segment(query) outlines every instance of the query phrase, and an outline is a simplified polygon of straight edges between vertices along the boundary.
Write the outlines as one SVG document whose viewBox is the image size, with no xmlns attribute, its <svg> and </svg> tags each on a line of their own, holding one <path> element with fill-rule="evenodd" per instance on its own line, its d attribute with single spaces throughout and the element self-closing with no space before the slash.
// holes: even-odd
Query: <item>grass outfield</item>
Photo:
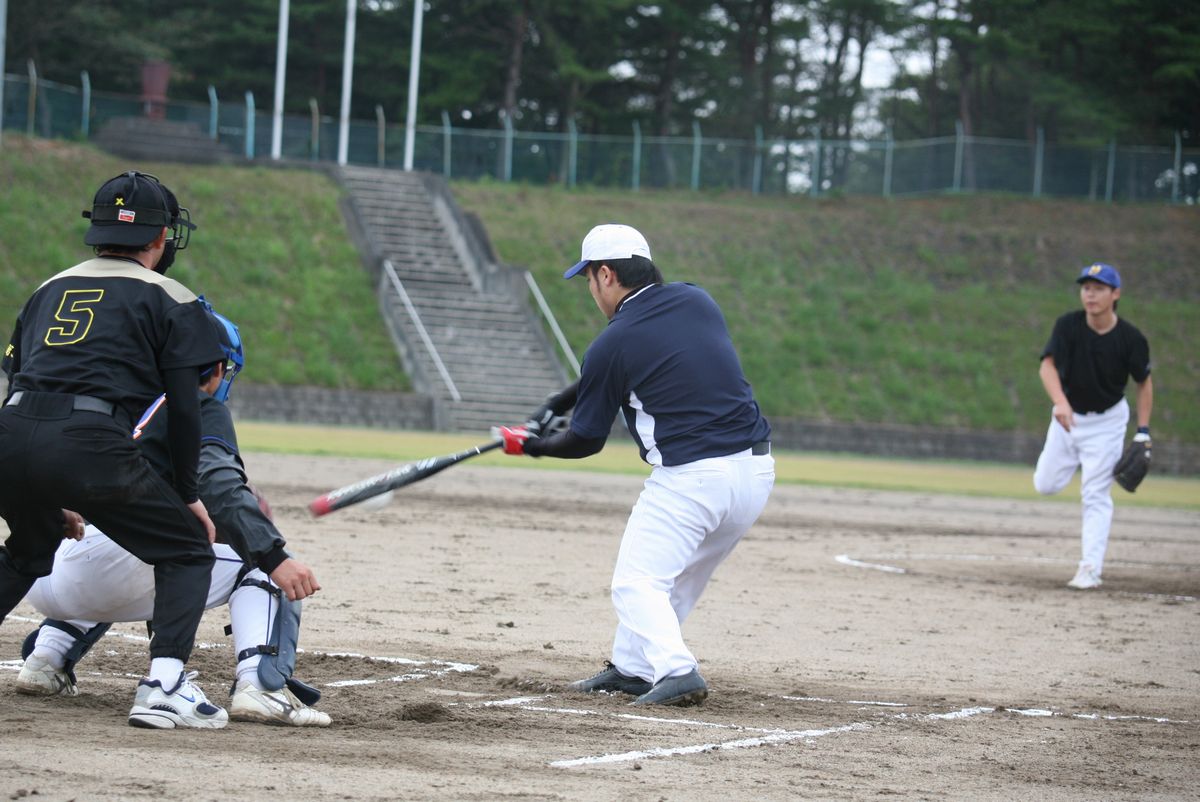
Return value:
<svg viewBox="0 0 1200 802">
<path fill-rule="evenodd" d="M 777 481 L 787 483 L 1024 499 L 1041 498 L 1031 486 L 1032 466 L 960 461 L 917 461 L 789 451 L 775 452 Z M 377 458 L 392 460 L 399 464 L 431 456 L 455 452 L 480 443 L 485 438 L 434 433 L 250 422 L 238 422 L 239 444 L 247 451 Z M 533 467 L 556 470 L 643 474 L 649 471 L 630 442 L 612 442 L 599 454 L 584 460 L 516 459 L 495 452 L 473 459 L 472 464 L 482 466 Z M 1149 506 L 1200 509 L 1200 478 L 1150 476 L 1135 496 L 1115 491 L 1122 506 Z M 1069 487 L 1051 500 L 1079 503 L 1078 475 Z M 346 483 L 367 477 L 347 476 Z"/>
</svg>

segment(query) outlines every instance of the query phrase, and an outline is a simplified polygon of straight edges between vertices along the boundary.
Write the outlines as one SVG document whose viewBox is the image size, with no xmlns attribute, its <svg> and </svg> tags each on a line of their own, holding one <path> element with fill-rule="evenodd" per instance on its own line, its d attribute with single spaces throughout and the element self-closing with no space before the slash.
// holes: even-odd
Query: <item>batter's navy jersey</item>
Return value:
<svg viewBox="0 0 1200 802">
<path fill-rule="evenodd" d="M 1116 327 L 1101 336 L 1087 325 L 1085 310 L 1077 310 L 1062 315 L 1056 322 L 1050 338 L 1042 352 L 1041 358 L 1052 356 L 1068 401 L 1075 412 L 1084 413 L 1104 412 L 1121 400 L 1129 377 L 1140 384 L 1150 375 L 1151 366 L 1148 342 L 1137 328 L 1123 319 L 1118 319 Z"/>
<path fill-rule="evenodd" d="M 619 409 L 644 458 L 651 465 L 673 466 L 738 453 L 770 437 L 770 426 L 761 414 L 740 365 L 724 319 L 716 302 L 700 287 L 684 283 L 647 286 L 625 298 L 607 326 L 586 351 L 571 430 L 581 438 L 606 438 Z"/>
<path fill-rule="evenodd" d="M 11 393 L 19 390 L 86 395 L 112 402 L 133 422 L 164 389 L 163 370 L 209 365 L 225 359 L 216 335 L 195 295 L 180 283 L 123 258 L 96 258 L 75 266 L 49 279 L 29 298 L 18 319 L 3 362 Z"/>
</svg>

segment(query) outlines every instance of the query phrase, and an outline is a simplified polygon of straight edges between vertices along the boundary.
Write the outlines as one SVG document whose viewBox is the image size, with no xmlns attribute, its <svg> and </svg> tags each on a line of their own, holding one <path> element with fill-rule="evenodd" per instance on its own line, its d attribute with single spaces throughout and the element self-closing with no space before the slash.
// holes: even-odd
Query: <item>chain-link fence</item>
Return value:
<svg viewBox="0 0 1200 802">
<path fill-rule="evenodd" d="M 962 135 L 914 140 L 778 140 L 705 137 L 698 122 L 689 136 L 642 136 L 636 124 L 628 136 L 455 127 L 443 113 L 441 126 L 416 126 L 413 167 L 455 178 L 628 188 L 735 189 L 754 193 L 827 195 L 832 194 L 903 196 L 949 192 L 999 192 L 1025 195 L 1087 198 L 1098 201 L 1148 201 L 1192 204 L 1200 200 L 1200 148 L 1184 148 L 1178 134 L 1173 146 L 1081 145 L 1002 139 Z M 94 139 L 110 119 L 143 116 L 145 104 L 135 96 L 91 91 L 85 76 L 80 88 L 18 75 L 6 75 L 3 97 L 3 127 L 49 138 Z M 250 159 L 270 158 L 272 114 L 257 108 L 249 92 L 244 98 L 219 99 L 211 88 L 207 102 L 171 101 L 165 105 L 165 119 L 193 125 L 199 133 L 217 140 L 231 156 Z M 283 115 L 281 153 L 284 158 L 332 161 L 338 157 L 339 121 L 321 113 L 313 101 L 310 115 Z M 348 125 L 347 162 L 399 168 L 404 162 L 404 125 L 387 122 L 379 109 L 375 121 L 351 120 Z"/>
</svg>

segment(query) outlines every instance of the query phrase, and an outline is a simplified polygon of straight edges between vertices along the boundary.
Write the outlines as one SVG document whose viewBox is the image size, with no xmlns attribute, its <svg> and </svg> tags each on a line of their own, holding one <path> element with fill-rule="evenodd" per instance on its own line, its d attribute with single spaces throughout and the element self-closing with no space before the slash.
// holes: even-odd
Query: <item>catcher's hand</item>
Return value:
<svg viewBox="0 0 1200 802">
<path fill-rule="evenodd" d="M 1124 489 L 1129 492 L 1134 492 L 1146 476 L 1150 466 L 1152 450 L 1152 443 L 1148 431 L 1139 431 L 1125 450 L 1115 466 L 1113 472 L 1116 482 Z"/>
</svg>

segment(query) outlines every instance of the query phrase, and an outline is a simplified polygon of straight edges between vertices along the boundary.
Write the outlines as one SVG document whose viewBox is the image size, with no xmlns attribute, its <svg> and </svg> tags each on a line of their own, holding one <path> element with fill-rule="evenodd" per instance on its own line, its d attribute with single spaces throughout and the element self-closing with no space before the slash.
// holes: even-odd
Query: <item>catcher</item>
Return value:
<svg viewBox="0 0 1200 802">
<path fill-rule="evenodd" d="M 1116 315 L 1122 281 L 1114 266 L 1097 263 L 1084 268 L 1077 279 L 1083 309 L 1059 317 L 1041 356 L 1039 376 L 1053 404 L 1052 420 L 1032 479 L 1039 494 L 1056 494 L 1067 485 L 1077 468 L 1082 468 L 1082 556 L 1076 573 L 1067 587 L 1082 590 L 1099 588 L 1113 512 L 1111 486 L 1114 479 L 1126 490 L 1133 493 L 1149 469 L 1151 452 L 1150 423 L 1153 401 L 1149 344 L 1140 330 Z M 1137 430 L 1127 450 L 1121 452 L 1131 411 L 1123 393 L 1130 375 L 1136 384 Z"/>
<path fill-rule="evenodd" d="M 311 570 L 288 554 L 266 504 L 247 483 L 229 410 L 223 403 L 245 359 L 237 326 L 216 312 L 202 299 L 226 357 L 200 373 L 201 449 L 199 464 L 199 493 L 216 524 L 221 541 L 213 545 L 215 559 L 206 607 L 229 604 L 237 666 L 229 713 L 231 719 L 297 726 L 329 726 L 330 716 L 309 706 L 320 698 L 319 691 L 292 678 L 300 620 L 300 601 L 320 588 Z M 25 661 L 15 684 L 19 692 L 40 695 L 78 695 L 74 667 L 115 621 L 145 621 L 152 613 L 155 595 L 153 568 L 137 559 L 95 527 L 88 524 L 81 538 L 64 540 L 55 555 L 52 574 L 37 580 L 26 599 L 47 618 L 26 640 L 22 650 Z M 133 434 L 156 471 L 170 471 L 165 439 L 167 427 L 165 399 L 160 397 L 143 415 Z M 143 727 L 166 728 L 189 725 L 186 711 L 159 702 L 154 704 L 136 704 L 130 720 Z M 144 686 L 139 687 L 138 702 L 142 702 Z"/>
</svg>

